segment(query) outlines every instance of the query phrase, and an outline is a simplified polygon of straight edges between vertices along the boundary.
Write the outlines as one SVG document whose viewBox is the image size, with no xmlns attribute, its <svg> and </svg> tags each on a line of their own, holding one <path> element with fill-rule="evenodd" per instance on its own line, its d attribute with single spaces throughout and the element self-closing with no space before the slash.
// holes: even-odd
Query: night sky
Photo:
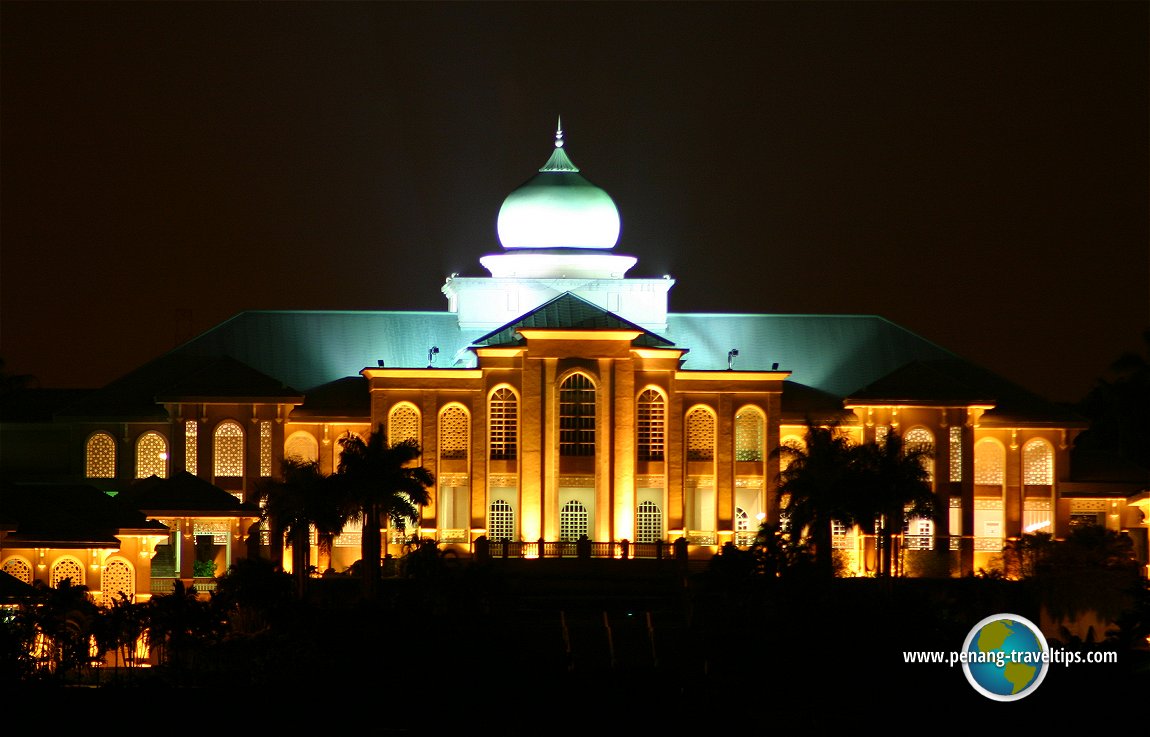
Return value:
<svg viewBox="0 0 1150 737">
<path fill-rule="evenodd" d="M 243 309 L 447 309 L 440 287 L 449 273 L 484 276 L 478 257 L 499 250 L 494 223 L 502 199 L 546 161 L 560 114 L 570 155 L 586 177 L 612 194 L 623 216 L 619 251 L 640 257 L 632 276 L 674 276 L 673 311 L 879 314 L 1052 400 L 1079 400 L 1119 354 L 1139 348 L 1150 319 L 1149 3 L 575 3 L 26 3 L 0 2 L 0 165 L 0 352 L 8 372 L 34 374 L 42 386 L 100 386 Z"/>
</svg>

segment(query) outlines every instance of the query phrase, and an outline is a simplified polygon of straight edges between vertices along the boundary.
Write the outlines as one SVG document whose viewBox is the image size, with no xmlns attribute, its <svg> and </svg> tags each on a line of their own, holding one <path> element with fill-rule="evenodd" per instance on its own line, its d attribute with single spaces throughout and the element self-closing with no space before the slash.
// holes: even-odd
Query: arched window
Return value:
<svg viewBox="0 0 1150 737">
<path fill-rule="evenodd" d="M 742 507 L 737 507 L 735 511 L 735 532 L 746 532 L 751 530 L 750 518 L 747 512 Z"/>
<path fill-rule="evenodd" d="M 515 515 L 513 507 L 507 501 L 496 499 L 491 502 L 489 515 L 488 536 L 491 541 L 515 540 Z"/>
<path fill-rule="evenodd" d="M 14 578 L 27 584 L 32 584 L 33 580 L 31 563 L 23 559 L 14 557 L 6 560 L 0 569 Z"/>
<path fill-rule="evenodd" d="M 69 580 L 72 586 L 86 586 L 84 567 L 78 559 L 69 556 L 60 559 L 53 565 L 50 575 L 50 586 L 57 589 L 64 580 Z"/>
<path fill-rule="evenodd" d="M 975 484 L 1002 486 L 1004 482 L 1005 450 L 1003 446 L 994 439 L 984 438 L 975 445 L 974 467 Z"/>
<path fill-rule="evenodd" d="M 593 456 L 595 452 L 595 431 L 596 389 L 589 376 L 582 373 L 574 373 L 564 380 L 560 388 L 560 456 Z"/>
<path fill-rule="evenodd" d="M 665 433 L 665 399 L 661 393 L 653 389 L 647 389 L 640 394 L 637 404 L 637 422 L 636 424 L 638 461 L 664 461 Z"/>
<path fill-rule="evenodd" d="M 499 387 L 490 395 L 488 411 L 490 434 L 490 460 L 515 460 L 517 456 L 518 400 L 514 392 L 509 387 Z"/>
<path fill-rule="evenodd" d="M 1054 456 L 1053 449 L 1047 441 L 1035 437 L 1025 443 L 1022 450 L 1023 481 L 1024 485 L 1054 485 Z"/>
<path fill-rule="evenodd" d="M 136 478 L 144 479 L 154 475 L 160 478 L 167 478 L 167 465 L 168 455 L 166 438 L 158 432 L 148 431 L 139 436 L 136 445 Z"/>
<path fill-rule="evenodd" d="M 316 461 L 319 457 L 319 445 L 314 435 L 306 431 L 295 431 L 285 441 L 284 459 L 292 458 L 303 461 Z"/>
<path fill-rule="evenodd" d="M 439 421 L 439 451 L 441 459 L 465 460 L 468 456 L 468 450 L 470 442 L 470 422 L 468 413 L 460 405 L 449 405 L 440 412 Z"/>
<path fill-rule="evenodd" d="M 394 406 L 388 416 L 388 442 L 392 445 L 411 440 L 419 442 L 421 438 L 420 429 L 420 415 L 415 406 L 409 403 L 401 403 Z"/>
<path fill-rule="evenodd" d="M 134 570 L 128 562 L 120 558 L 113 558 L 108 561 L 103 568 L 101 575 L 101 582 L 100 586 L 104 605 L 109 607 L 114 602 L 120 601 L 125 597 L 132 598 L 135 593 L 135 583 Z"/>
<path fill-rule="evenodd" d="M 86 446 L 86 470 L 85 474 L 87 478 L 116 478 L 116 443 L 113 437 L 108 433 L 100 432 L 92 435 L 88 440 Z"/>
<path fill-rule="evenodd" d="M 781 438 L 778 454 L 779 464 L 779 472 L 784 472 L 796 456 L 787 449 L 794 449 L 805 453 L 806 447 L 805 439 L 801 436 L 793 434 L 788 434 Z"/>
<path fill-rule="evenodd" d="M 588 536 L 589 524 L 589 514 L 587 509 L 580 501 L 570 500 L 560 510 L 560 540 L 566 542 L 575 542 L 582 536 Z"/>
<path fill-rule="evenodd" d="M 691 410 L 686 417 L 687 455 L 688 461 L 711 461 L 714 457 L 715 433 L 715 417 L 707 408 L 699 406 Z"/>
<path fill-rule="evenodd" d="M 929 454 L 923 457 L 923 466 L 928 475 L 928 482 L 934 483 L 934 438 L 932 433 L 924 427 L 916 427 L 908 430 L 903 439 L 903 447 L 905 452 L 919 451 Z"/>
<path fill-rule="evenodd" d="M 737 413 L 735 419 L 735 451 L 736 461 L 762 461 L 765 431 L 765 417 L 761 411 L 752 407 L 747 407 Z"/>
<path fill-rule="evenodd" d="M 242 477 L 244 473 L 244 431 L 241 425 L 233 420 L 225 420 L 219 424 L 215 430 L 213 439 L 214 473 L 215 477 Z"/>
<path fill-rule="evenodd" d="M 662 538 L 662 514 L 660 509 L 654 502 L 644 501 L 639 504 L 636 511 L 636 543 L 653 543 Z"/>
</svg>

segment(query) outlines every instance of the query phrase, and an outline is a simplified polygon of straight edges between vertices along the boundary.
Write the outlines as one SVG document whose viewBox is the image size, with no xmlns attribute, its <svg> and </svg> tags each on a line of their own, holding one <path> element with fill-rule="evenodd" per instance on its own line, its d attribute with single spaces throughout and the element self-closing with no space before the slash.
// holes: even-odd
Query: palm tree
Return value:
<svg viewBox="0 0 1150 737">
<path fill-rule="evenodd" d="M 292 568 L 296 583 L 297 595 L 302 598 L 305 592 L 310 549 L 309 538 L 312 526 L 316 529 L 321 556 L 330 556 L 334 539 L 356 512 L 345 493 L 343 487 L 321 471 L 318 462 L 288 457 L 282 463 L 282 480 L 267 479 L 260 485 L 259 494 L 265 503 L 265 513 L 273 522 L 273 527 L 291 541 L 292 553 Z"/>
<path fill-rule="evenodd" d="M 354 434 L 339 439 L 342 450 L 337 476 L 358 505 L 362 522 L 362 569 L 365 597 L 374 598 L 378 590 L 382 549 L 380 527 L 385 518 L 402 530 L 407 522 L 416 523 L 419 517 L 419 507 L 430 502 L 429 488 L 434 484 L 434 478 L 428 470 L 417 464 L 422 454 L 419 445 L 414 439 L 388 445 L 382 424 L 366 442 Z"/>
<path fill-rule="evenodd" d="M 892 429 L 882 442 L 871 442 L 859 447 L 853 460 L 856 489 L 852 501 L 854 520 L 868 530 L 877 527 L 881 551 L 878 573 L 879 577 L 891 577 L 893 559 L 891 543 L 896 530 L 900 532 L 908 519 L 915 517 L 933 517 L 935 503 L 930 481 L 929 460 L 933 458 L 933 447 L 923 444 L 906 444 L 902 436 Z"/>
<path fill-rule="evenodd" d="M 857 451 L 846 434 L 837 425 L 819 426 L 808 420 L 804 445 L 784 444 L 772 452 L 772 456 L 783 461 L 777 491 L 780 497 L 780 512 L 789 523 L 789 534 L 792 544 L 805 536 L 813 543 L 816 571 L 828 578 L 833 576 L 832 521 L 853 524 L 852 488 L 856 485 L 853 476 Z"/>
</svg>

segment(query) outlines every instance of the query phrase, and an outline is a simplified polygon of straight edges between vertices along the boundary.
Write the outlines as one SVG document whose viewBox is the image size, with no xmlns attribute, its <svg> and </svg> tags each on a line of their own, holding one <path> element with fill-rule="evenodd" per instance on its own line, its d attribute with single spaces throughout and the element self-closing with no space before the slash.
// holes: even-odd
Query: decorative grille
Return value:
<svg viewBox="0 0 1150 737">
<path fill-rule="evenodd" d="M 458 406 L 452 405 L 444 409 L 440 414 L 439 429 L 440 457 L 444 459 L 464 459 L 468 458 L 469 434 L 469 417 L 465 410 Z"/>
<path fill-rule="evenodd" d="M 687 458 L 691 461 L 709 461 L 714 459 L 715 418 L 710 412 L 700 406 L 689 413 L 686 420 L 687 444 Z"/>
<path fill-rule="evenodd" d="M 751 409 L 745 409 L 737 414 L 735 418 L 735 452 L 737 461 L 763 461 L 764 432 L 764 418 L 761 412 Z"/>
<path fill-rule="evenodd" d="M 388 439 L 390 444 L 394 445 L 407 440 L 414 440 L 418 442 L 420 438 L 419 425 L 419 414 L 413 406 L 405 404 L 394 406 L 389 416 L 388 433 Z"/>
<path fill-rule="evenodd" d="M 157 432 L 150 431 L 143 434 L 138 438 L 136 446 L 136 478 L 147 478 L 154 475 L 160 478 L 166 478 L 167 472 L 167 440 Z"/>
<path fill-rule="evenodd" d="M 934 466 L 933 453 L 934 437 L 930 431 L 921 427 L 917 427 L 908 431 L 904 437 L 904 449 L 909 452 L 914 451 L 920 451 L 928 454 L 923 459 L 923 466 L 928 475 L 928 481 L 933 483 L 934 477 Z"/>
<path fill-rule="evenodd" d="M 115 478 L 115 458 L 116 444 L 112 436 L 106 433 L 96 433 L 88 439 L 86 450 L 86 478 Z"/>
<path fill-rule="evenodd" d="M 218 477 L 242 477 L 244 473 L 243 450 L 244 435 L 242 427 L 235 421 L 228 420 L 223 422 L 216 428 L 214 436 L 214 475 Z"/>
<path fill-rule="evenodd" d="M 492 393 L 489 404 L 490 442 L 490 456 L 492 460 L 514 460 L 517 455 L 517 427 L 518 423 L 517 410 L 518 400 L 513 391 L 504 386 Z"/>
<path fill-rule="evenodd" d="M 665 402 L 663 396 L 658 391 L 647 389 L 640 395 L 637 405 L 637 442 L 638 460 L 643 461 L 662 461 L 664 457 L 665 429 Z"/>
<path fill-rule="evenodd" d="M 584 374 L 576 373 L 567 378 L 563 383 L 560 390 L 560 456 L 593 456 L 595 452 L 595 388 L 589 377 Z"/>
<path fill-rule="evenodd" d="M 318 442 L 311 433 L 303 431 L 297 431 L 290 436 L 286 442 L 284 454 L 285 458 L 292 458 L 304 461 L 313 461 L 318 460 Z"/>
<path fill-rule="evenodd" d="M 121 559 L 113 559 L 104 566 L 101 578 L 102 601 L 105 606 L 110 606 L 113 602 L 121 600 L 121 594 L 128 597 L 133 597 L 135 592 L 134 573 L 131 566 L 125 561 Z"/>
<path fill-rule="evenodd" d="M 738 532 L 750 531 L 750 517 L 742 507 L 736 508 L 735 517 L 735 530 Z"/>
<path fill-rule="evenodd" d="M 1054 474 L 1054 458 L 1051 446 L 1043 440 L 1035 438 L 1027 442 L 1023 447 L 1022 456 L 1024 485 L 1052 485 Z"/>
<path fill-rule="evenodd" d="M 976 485 L 1002 485 L 1004 480 L 1004 448 L 993 440 L 985 439 L 978 442 L 975 447 L 975 467 L 974 472 Z"/>
<path fill-rule="evenodd" d="M 28 562 L 18 558 L 11 558 L 6 561 L 0 569 L 9 575 L 27 584 L 32 584 L 33 580 L 32 575 L 32 567 Z"/>
<path fill-rule="evenodd" d="M 60 560 L 53 566 L 50 577 L 50 586 L 57 589 L 64 580 L 69 579 L 73 586 L 81 586 L 86 585 L 85 580 L 84 567 L 80 562 L 73 558 L 65 558 Z"/>
<path fill-rule="evenodd" d="M 949 460 L 950 464 L 949 473 L 949 480 L 952 482 L 962 482 L 962 464 L 963 460 L 962 443 L 962 427 L 949 427 Z"/>
<path fill-rule="evenodd" d="M 272 474 L 272 422 L 268 421 L 260 421 L 260 477 L 270 477 Z"/>
<path fill-rule="evenodd" d="M 185 460 L 184 469 L 189 473 L 195 475 L 198 470 L 198 422 L 194 420 L 188 420 L 184 422 L 185 436 Z"/>
</svg>

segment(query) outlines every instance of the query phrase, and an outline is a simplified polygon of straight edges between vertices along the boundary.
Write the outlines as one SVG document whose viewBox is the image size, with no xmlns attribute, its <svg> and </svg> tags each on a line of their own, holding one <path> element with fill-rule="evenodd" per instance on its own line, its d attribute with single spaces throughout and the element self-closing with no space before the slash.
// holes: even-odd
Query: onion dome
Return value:
<svg viewBox="0 0 1150 737">
<path fill-rule="evenodd" d="M 579 248 L 610 249 L 617 244 L 620 232 L 620 216 L 614 201 L 605 191 L 589 182 L 571 161 L 564 148 L 561 124 L 556 133 L 555 147 L 549 159 L 536 175 L 508 195 L 499 211 L 497 229 L 500 242 L 505 249 Z"/>
</svg>

